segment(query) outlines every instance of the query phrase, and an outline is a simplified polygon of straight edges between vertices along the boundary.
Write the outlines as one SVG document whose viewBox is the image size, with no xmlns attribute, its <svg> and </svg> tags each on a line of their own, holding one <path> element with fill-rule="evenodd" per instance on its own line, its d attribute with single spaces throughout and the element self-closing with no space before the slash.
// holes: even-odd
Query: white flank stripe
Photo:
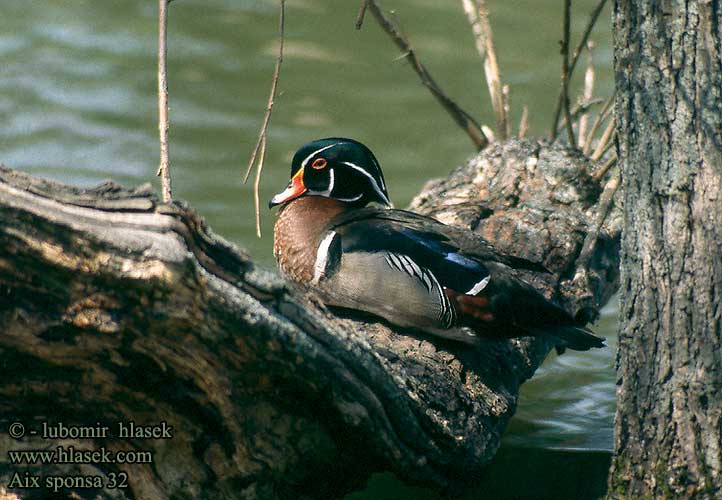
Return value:
<svg viewBox="0 0 722 500">
<path fill-rule="evenodd" d="M 488 276 L 483 279 L 477 283 L 467 292 L 466 291 L 466 295 L 476 295 L 486 287 L 490 279 L 490 276 Z"/>
<path fill-rule="evenodd" d="M 312 282 L 313 284 L 317 284 L 322 277 L 327 263 L 329 247 L 336 235 L 336 231 L 330 231 L 321 242 L 317 250 L 317 254 L 314 267 L 314 276 Z"/>
</svg>

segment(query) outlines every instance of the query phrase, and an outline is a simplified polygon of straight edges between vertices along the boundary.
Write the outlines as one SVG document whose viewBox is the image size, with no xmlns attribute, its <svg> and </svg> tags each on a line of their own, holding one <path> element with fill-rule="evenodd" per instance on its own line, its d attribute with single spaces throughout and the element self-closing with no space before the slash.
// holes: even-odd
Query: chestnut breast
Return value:
<svg viewBox="0 0 722 500">
<path fill-rule="evenodd" d="M 283 207 L 280 211 L 274 227 L 274 255 L 282 273 L 292 280 L 303 283 L 310 282 L 313 278 L 317 249 L 331 219 L 348 209 L 346 204 L 329 198 L 317 196 L 303 196 L 292 201 Z"/>
</svg>

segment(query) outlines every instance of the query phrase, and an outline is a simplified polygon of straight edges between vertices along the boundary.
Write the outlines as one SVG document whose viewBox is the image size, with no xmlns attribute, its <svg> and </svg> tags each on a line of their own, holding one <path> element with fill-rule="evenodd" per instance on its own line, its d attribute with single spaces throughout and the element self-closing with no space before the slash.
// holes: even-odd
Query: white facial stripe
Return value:
<svg viewBox="0 0 722 500">
<path fill-rule="evenodd" d="M 381 184 L 381 188 L 385 190 L 386 188 L 384 184 L 383 176 L 380 174 L 379 176 L 379 180 Z M 376 160 L 374 159 L 376 158 L 372 158 L 373 162 L 379 173 L 381 172 L 380 166 Z"/>
<path fill-rule="evenodd" d="M 337 143 L 332 144 L 319 149 L 313 152 L 309 155 L 302 161 L 301 166 L 303 168 L 305 168 L 309 160 L 317 154 L 333 147 L 337 145 L 341 144 L 341 142 L 337 142 Z"/>
<path fill-rule="evenodd" d="M 363 194 L 363 193 L 351 198 L 342 198 L 336 197 L 335 199 L 339 200 L 337 201 L 349 202 L 353 202 L 357 201 L 362 198 Z"/>
<path fill-rule="evenodd" d="M 360 167 L 350 162 L 341 162 L 344 164 L 360 172 L 368 178 L 371 182 L 372 186 L 381 199 L 387 203 L 391 203 L 386 196 L 380 188 L 376 181 L 367 171 Z"/>
<path fill-rule="evenodd" d="M 326 196 L 329 197 L 334 187 L 335 181 L 335 177 L 334 170 L 330 168 L 329 173 L 329 184 L 327 189 L 323 191 L 319 191 L 309 190 L 308 193 L 314 195 Z"/>
<path fill-rule="evenodd" d="M 466 295 L 475 295 L 477 294 L 486 287 L 490 279 L 490 276 L 487 276 L 479 282 L 474 285 L 467 293 L 466 291 Z"/>
<path fill-rule="evenodd" d="M 321 242 L 318 248 L 314 268 L 314 274 L 312 284 L 317 284 L 323 276 L 326 266 L 328 258 L 328 250 L 336 235 L 336 231 L 330 231 Z"/>
<path fill-rule="evenodd" d="M 329 195 L 333 191 L 335 182 L 335 175 L 334 170 L 332 167 L 329 171 L 329 185 L 327 190 Z"/>
</svg>

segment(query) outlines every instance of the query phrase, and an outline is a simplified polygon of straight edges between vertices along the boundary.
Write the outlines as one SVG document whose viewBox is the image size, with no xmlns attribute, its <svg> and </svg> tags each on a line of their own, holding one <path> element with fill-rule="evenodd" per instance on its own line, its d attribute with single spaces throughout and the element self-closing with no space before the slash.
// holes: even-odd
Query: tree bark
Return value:
<svg viewBox="0 0 722 500">
<path fill-rule="evenodd" d="M 322 307 L 311 291 L 294 288 L 269 271 L 256 267 L 245 253 L 211 232 L 197 214 L 181 203 L 161 204 L 146 185 L 130 191 L 109 182 L 88 191 L 38 179 L 7 169 L 0 169 L 0 438 L 0 455 L 5 461 L 9 451 L 65 448 L 152 452 L 151 464 L 96 463 L 35 465 L 0 463 L 0 485 L 9 485 L 15 472 L 41 476 L 99 476 L 103 488 L 64 488 L 79 498 L 263 498 L 334 497 L 361 485 L 372 471 L 391 470 L 405 480 L 451 491 L 475 481 L 498 448 L 500 437 L 515 408 L 521 382 L 530 377 L 549 351 L 546 341 L 528 338 L 489 342 L 477 350 L 395 329 L 366 316 L 340 317 Z M 491 148 L 431 187 L 415 201 L 415 206 L 495 239 L 502 249 L 545 265 L 552 273 L 524 276 L 581 317 L 591 317 L 616 289 L 619 216 L 597 225 L 601 186 L 588 174 L 594 166 L 582 156 L 540 143 L 513 141 Z M 92 439 L 43 439 L 29 431 L 41 431 L 44 422 L 52 426 L 110 426 L 108 437 Z M 172 427 L 172 439 L 122 439 L 118 425 L 132 421 L 141 426 L 165 422 Z M 48 488 L 8 490 L 24 498 L 44 498 Z M 17 421 L 25 425 L 26 437 L 15 441 L 4 431 Z M 127 474 L 128 488 L 113 489 L 107 487 L 112 474 Z M 591 228 L 595 243 L 583 259 L 579 258 Z"/>
<path fill-rule="evenodd" d="M 622 246 L 621 321 L 617 365 L 619 390 L 615 430 L 615 450 L 609 482 L 611 498 L 722 498 L 722 336 L 721 332 L 722 294 L 722 58 L 722 12 L 719 1 L 616 1 L 613 15 L 616 86 L 616 112 L 619 155 L 623 181 L 625 224 Z"/>
</svg>

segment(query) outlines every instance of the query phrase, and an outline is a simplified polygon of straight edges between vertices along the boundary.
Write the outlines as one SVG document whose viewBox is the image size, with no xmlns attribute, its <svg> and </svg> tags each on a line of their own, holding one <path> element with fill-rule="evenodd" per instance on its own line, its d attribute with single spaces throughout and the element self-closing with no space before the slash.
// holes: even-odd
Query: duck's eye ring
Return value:
<svg viewBox="0 0 722 500">
<path fill-rule="evenodd" d="M 311 165 L 311 167 L 315 169 L 320 169 L 318 170 L 325 168 L 327 165 L 327 160 L 324 158 L 316 158 Z"/>
</svg>

